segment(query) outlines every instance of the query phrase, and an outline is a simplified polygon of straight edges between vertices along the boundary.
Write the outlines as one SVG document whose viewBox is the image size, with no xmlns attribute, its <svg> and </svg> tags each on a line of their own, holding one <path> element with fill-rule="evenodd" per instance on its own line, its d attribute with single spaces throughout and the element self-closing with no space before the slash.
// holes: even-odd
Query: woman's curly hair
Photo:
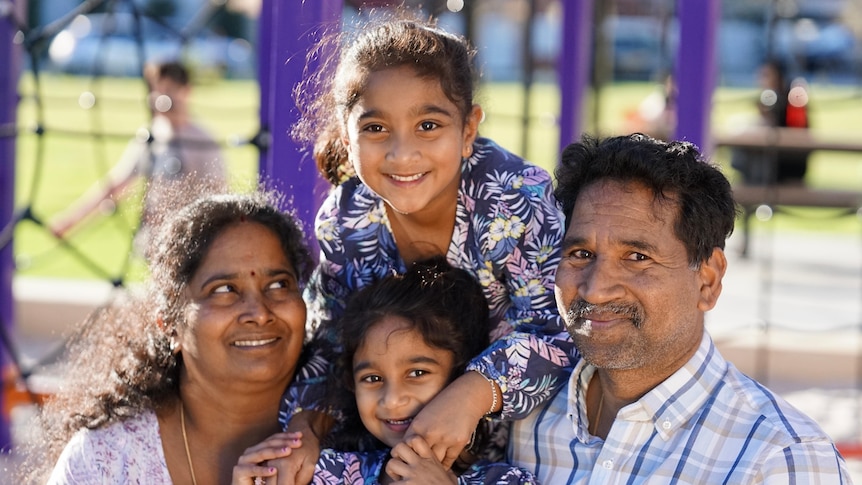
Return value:
<svg viewBox="0 0 862 485">
<path fill-rule="evenodd" d="M 179 326 L 183 326 L 186 305 L 185 288 L 196 272 L 214 240 L 228 227 L 239 222 L 256 222 L 272 230 L 279 240 L 302 285 L 307 281 L 313 266 L 299 222 L 289 214 L 279 209 L 280 199 L 275 193 L 259 190 L 249 194 L 221 194 L 202 197 L 168 218 L 154 239 L 148 252 L 150 276 L 143 286 L 118 292 L 108 303 L 92 312 L 68 340 L 61 391 L 45 403 L 40 418 L 41 435 L 28 451 L 24 469 L 29 469 L 30 480 L 40 480 L 39 474 L 50 470 L 65 445 L 76 431 L 82 428 L 97 429 L 136 415 L 147 409 L 156 409 L 174 403 L 178 393 L 182 355 L 171 348 L 171 337 Z"/>
</svg>

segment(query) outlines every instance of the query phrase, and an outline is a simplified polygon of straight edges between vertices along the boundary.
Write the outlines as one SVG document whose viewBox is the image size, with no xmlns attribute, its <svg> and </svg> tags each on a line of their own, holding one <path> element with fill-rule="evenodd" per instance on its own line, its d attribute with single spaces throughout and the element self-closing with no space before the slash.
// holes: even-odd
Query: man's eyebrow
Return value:
<svg viewBox="0 0 862 485">
<path fill-rule="evenodd" d="M 575 236 L 567 236 L 562 240 L 561 247 L 565 248 L 577 245 L 582 245 L 585 241 L 585 237 Z"/>
<path fill-rule="evenodd" d="M 646 252 L 657 252 L 657 246 L 644 240 L 636 239 L 626 239 L 618 241 L 621 245 Z M 563 240 L 561 246 L 565 248 L 582 245 L 586 243 L 586 238 L 579 236 L 566 236 Z"/>
<path fill-rule="evenodd" d="M 652 253 L 657 251 L 657 246 L 651 243 L 639 239 L 637 240 L 622 240 L 621 243 L 625 246 Z"/>
</svg>

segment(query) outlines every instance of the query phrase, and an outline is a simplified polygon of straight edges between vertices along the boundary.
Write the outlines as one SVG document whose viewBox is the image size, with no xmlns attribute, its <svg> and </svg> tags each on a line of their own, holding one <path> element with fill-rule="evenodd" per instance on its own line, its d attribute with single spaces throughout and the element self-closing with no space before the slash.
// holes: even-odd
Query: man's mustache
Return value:
<svg viewBox="0 0 862 485">
<path fill-rule="evenodd" d="M 604 315 L 611 314 L 630 319 L 636 328 L 640 328 L 644 319 L 644 312 L 640 306 L 632 303 L 618 303 L 596 304 L 590 303 L 580 298 L 576 298 L 570 305 L 568 310 L 565 315 L 566 326 L 571 332 L 577 324 L 581 325 L 588 320 L 586 316 L 590 314 L 600 314 Z"/>
</svg>

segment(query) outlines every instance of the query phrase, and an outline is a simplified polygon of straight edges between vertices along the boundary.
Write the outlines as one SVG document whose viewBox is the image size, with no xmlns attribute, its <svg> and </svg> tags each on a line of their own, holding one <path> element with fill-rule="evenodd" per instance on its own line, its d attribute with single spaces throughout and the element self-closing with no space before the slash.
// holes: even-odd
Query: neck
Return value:
<svg viewBox="0 0 862 485">
<path fill-rule="evenodd" d="M 277 421 L 277 415 L 281 394 L 279 386 L 273 385 L 274 391 L 253 393 L 237 392 L 226 395 L 221 394 L 217 397 L 191 386 L 181 386 L 179 405 L 174 413 L 178 414 L 179 406 L 183 408 L 187 443 L 194 466 L 197 483 L 230 483 L 233 467 L 246 449 L 262 441 L 280 430 Z M 177 425 L 182 425 L 177 416 Z"/>
<path fill-rule="evenodd" d="M 387 215 L 390 227 L 401 257 L 407 264 L 433 256 L 447 254 L 454 230 L 457 206 L 457 200 L 453 200 L 451 204 L 441 208 L 435 208 L 433 215 L 427 210 L 414 214 L 401 214 L 387 206 Z"/>
</svg>

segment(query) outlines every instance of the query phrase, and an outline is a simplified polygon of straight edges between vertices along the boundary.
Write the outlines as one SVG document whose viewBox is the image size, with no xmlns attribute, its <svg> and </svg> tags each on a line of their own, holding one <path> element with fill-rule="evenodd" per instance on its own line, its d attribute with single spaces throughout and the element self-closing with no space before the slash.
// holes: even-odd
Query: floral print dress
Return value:
<svg viewBox="0 0 862 485">
<path fill-rule="evenodd" d="M 316 465 L 312 485 L 331 485 L 354 484 L 375 485 L 380 483 L 380 478 L 385 472 L 385 464 L 389 454 L 389 450 L 381 450 L 364 453 L 339 452 L 324 448 Z M 538 484 L 534 475 L 524 469 L 511 466 L 505 463 L 493 463 L 486 461 L 481 461 L 474 464 L 458 477 L 458 485 L 503 485 Z"/>
<path fill-rule="evenodd" d="M 551 178 L 545 170 L 527 163 L 490 140 L 479 138 L 474 144 L 471 158 L 463 160 L 455 226 L 446 257 L 450 264 L 470 272 L 480 283 L 488 302 L 494 329 L 491 335 L 492 345 L 469 364 L 468 370 L 475 370 L 497 383 L 503 392 L 501 419 L 522 419 L 564 384 L 576 352 L 559 316 L 554 297 L 554 277 L 560 258 L 563 216 L 552 195 Z M 351 293 L 390 274 L 403 274 L 406 270 L 390 228 L 384 201 L 355 177 L 334 189 L 318 211 L 316 233 L 321 249 L 321 260 L 304 293 L 309 307 L 309 358 L 284 396 L 279 419 L 285 427 L 291 416 L 304 409 L 324 410 L 321 405 L 327 374 L 339 351 L 334 323 L 340 316 Z M 338 410 L 324 409 L 338 418 Z"/>
</svg>

